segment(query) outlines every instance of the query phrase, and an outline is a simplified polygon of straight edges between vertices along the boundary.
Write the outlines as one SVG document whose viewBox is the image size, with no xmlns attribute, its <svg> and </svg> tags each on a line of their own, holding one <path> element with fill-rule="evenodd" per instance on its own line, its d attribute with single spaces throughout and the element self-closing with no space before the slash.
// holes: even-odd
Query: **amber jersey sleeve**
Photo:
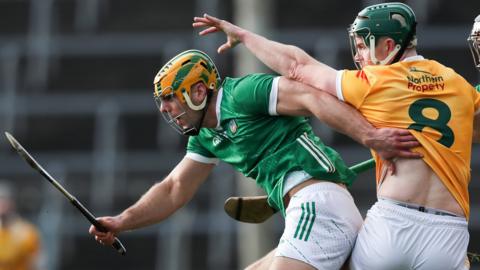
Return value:
<svg viewBox="0 0 480 270">
<path fill-rule="evenodd" d="M 409 129 L 422 145 L 414 150 L 420 152 L 424 155 L 424 160 L 439 177 L 464 210 L 467 218 L 469 214 L 469 203 L 468 186 L 470 179 L 470 165 L 474 113 L 479 113 L 480 101 L 480 93 L 462 77 L 453 70 L 433 60 L 426 60 L 421 57 L 417 57 L 408 61 L 404 61 L 387 66 L 368 66 L 361 70 L 348 70 L 340 71 L 337 80 L 337 97 L 357 108 L 375 127 L 392 127 Z M 382 162 L 377 156 L 377 183 Z"/>
</svg>

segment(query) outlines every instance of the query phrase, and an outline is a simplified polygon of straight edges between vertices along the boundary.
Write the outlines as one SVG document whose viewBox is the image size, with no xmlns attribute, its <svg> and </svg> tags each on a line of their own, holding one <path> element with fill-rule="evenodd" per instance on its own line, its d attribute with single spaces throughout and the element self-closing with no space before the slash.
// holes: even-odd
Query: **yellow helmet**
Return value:
<svg viewBox="0 0 480 270">
<path fill-rule="evenodd" d="M 204 82 L 207 87 L 213 91 L 217 90 L 221 81 L 218 70 L 209 56 L 204 52 L 197 50 L 188 50 L 179 54 L 166 63 L 157 74 L 154 79 L 154 97 L 157 99 L 174 94 L 182 104 L 186 102 L 189 107 L 194 110 L 201 110 L 205 105 L 205 101 L 199 105 L 194 105 L 190 99 L 191 86 L 201 81 Z"/>
</svg>

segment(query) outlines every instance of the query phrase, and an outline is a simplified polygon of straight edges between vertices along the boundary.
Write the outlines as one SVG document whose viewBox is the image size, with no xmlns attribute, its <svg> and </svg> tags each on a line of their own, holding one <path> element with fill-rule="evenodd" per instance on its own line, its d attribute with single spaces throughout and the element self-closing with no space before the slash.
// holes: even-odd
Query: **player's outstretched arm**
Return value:
<svg viewBox="0 0 480 270">
<path fill-rule="evenodd" d="M 200 32 L 199 35 L 206 35 L 212 33 L 221 31 L 225 33 L 227 37 L 227 42 L 223 44 L 218 48 L 218 52 L 221 53 L 236 46 L 237 44 L 242 43 L 261 61 L 274 71 L 288 78 L 299 81 L 335 95 L 336 93 L 335 88 L 336 70 L 316 60 L 301 49 L 297 47 L 276 42 L 242 28 L 224 20 L 206 14 L 202 17 L 194 17 L 193 27 L 206 27 L 206 29 Z"/>
<path fill-rule="evenodd" d="M 96 240 L 102 244 L 109 245 L 113 242 L 115 236 L 124 231 L 136 229 L 160 222 L 168 217 L 188 202 L 196 192 L 198 188 L 207 178 L 214 166 L 213 164 L 207 164 L 194 161 L 188 158 L 184 158 L 164 180 L 154 185 L 133 205 L 128 208 L 119 215 L 112 217 L 103 217 L 98 219 L 110 232 L 104 233 L 100 232 L 92 225 L 89 230 L 90 234 L 94 235 Z"/>
<path fill-rule="evenodd" d="M 334 129 L 349 136 L 366 147 L 374 149 L 382 158 L 387 160 L 394 157 L 411 158 L 422 158 L 421 154 L 410 151 L 411 148 L 416 147 L 420 145 L 413 135 L 407 130 L 391 128 L 385 128 L 377 129 L 370 124 L 356 109 L 340 101 L 331 95 L 322 91 L 318 91 L 307 85 L 282 77 L 279 80 L 278 90 L 277 113 L 285 115 L 313 115 Z"/>
</svg>

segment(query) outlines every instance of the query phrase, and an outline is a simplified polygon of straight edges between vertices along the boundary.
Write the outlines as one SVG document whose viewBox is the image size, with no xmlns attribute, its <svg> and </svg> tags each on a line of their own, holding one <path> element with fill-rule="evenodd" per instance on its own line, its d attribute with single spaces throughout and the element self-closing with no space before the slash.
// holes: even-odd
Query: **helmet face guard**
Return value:
<svg viewBox="0 0 480 270">
<path fill-rule="evenodd" d="M 471 33 L 467 39 L 469 46 L 476 67 L 480 72 L 480 15 L 478 15 L 475 20 L 472 29 Z"/>
<path fill-rule="evenodd" d="M 217 91 L 220 84 L 220 77 L 217 69 L 214 63 L 208 55 L 203 52 L 196 50 L 189 50 L 179 54 L 166 63 L 159 71 L 154 80 L 154 98 L 160 110 L 162 107 L 162 103 L 175 101 L 179 108 L 183 108 L 184 111 L 178 115 L 171 115 L 167 112 L 161 110 L 162 114 L 168 123 L 176 130 L 180 133 L 186 135 L 197 135 L 200 130 L 210 97 L 213 91 Z M 196 105 L 192 102 L 191 97 L 192 86 L 200 82 L 204 83 L 208 89 L 207 96 L 200 104 Z M 197 123 L 190 122 L 188 127 L 182 127 L 177 123 L 180 117 L 185 121 L 192 121 L 191 112 L 189 116 L 186 106 L 194 111 L 203 111 L 201 118 Z"/>
<path fill-rule="evenodd" d="M 354 22 L 349 29 L 349 34 L 352 56 L 357 68 L 361 68 L 356 60 L 355 56 L 358 52 L 357 51 L 356 37 L 362 38 L 365 44 L 369 49 L 372 63 L 376 65 L 382 65 L 397 62 L 401 57 L 409 44 L 415 44 L 416 22 L 415 14 L 407 5 L 400 3 L 386 3 L 384 4 L 372 5 L 359 12 Z M 383 37 L 388 37 L 393 39 L 396 45 L 394 49 L 385 59 L 381 60 L 377 59 L 375 50 L 378 40 Z"/>
<path fill-rule="evenodd" d="M 174 130 L 183 135 L 188 135 L 186 136 L 194 135 L 198 135 L 200 130 L 199 123 L 192 123 L 192 120 L 188 121 L 193 117 L 190 117 L 184 106 L 173 94 L 171 94 L 164 97 L 153 96 L 156 104 L 159 110 L 160 110 L 161 114 L 164 119 Z M 182 111 L 179 112 L 178 115 L 172 115 L 170 112 L 161 110 L 163 102 L 174 102 L 178 108 L 182 108 Z M 178 122 L 182 117 L 189 125 L 183 128 Z"/>
<path fill-rule="evenodd" d="M 368 38 L 369 42 L 367 43 L 365 42 L 369 49 L 371 62 L 376 65 L 385 65 L 391 62 L 391 61 L 397 54 L 401 49 L 401 45 L 396 43 L 395 47 L 384 60 L 377 60 L 375 49 L 377 44 L 374 35 L 368 34 Z M 358 70 L 362 68 L 361 63 L 356 60 L 356 55 L 358 54 L 357 47 L 358 49 L 357 42 L 357 36 L 365 40 L 361 36 L 354 32 L 349 32 L 350 45 L 352 57 Z"/>
</svg>

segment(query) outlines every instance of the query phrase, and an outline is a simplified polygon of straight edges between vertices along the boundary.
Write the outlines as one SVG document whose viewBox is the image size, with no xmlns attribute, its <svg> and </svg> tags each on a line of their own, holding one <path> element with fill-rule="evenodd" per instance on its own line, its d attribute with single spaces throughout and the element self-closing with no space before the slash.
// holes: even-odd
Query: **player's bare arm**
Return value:
<svg viewBox="0 0 480 270">
<path fill-rule="evenodd" d="M 203 17 L 194 17 L 193 27 L 208 27 L 199 33 L 199 35 L 205 35 L 216 32 L 223 31 L 227 37 L 227 42 L 223 44 L 218 48 L 218 52 L 221 53 L 236 46 L 237 44 L 242 43 L 260 60 L 273 70 L 281 75 L 291 79 L 305 83 L 321 90 L 326 91 L 333 95 L 337 95 L 335 86 L 336 80 L 336 70 L 318 61 L 296 46 L 288 45 L 273 41 L 235 25 L 227 21 L 205 14 Z"/>
<path fill-rule="evenodd" d="M 388 128 L 377 129 L 370 124 L 356 109 L 340 101 L 328 93 L 323 92 L 301 83 L 282 77 L 281 76 L 279 83 L 277 107 L 277 113 L 285 115 L 313 115 L 326 124 L 338 131 L 349 136 L 358 142 L 377 151 L 385 159 L 389 159 L 394 157 L 415 158 L 421 158 L 421 154 L 412 152 L 408 149 L 419 146 L 418 142 L 408 130 Z"/>
<path fill-rule="evenodd" d="M 147 226 L 161 221 L 167 218 L 177 210 L 186 204 L 193 196 L 199 187 L 207 178 L 214 166 L 213 164 L 206 164 L 195 161 L 185 157 L 164 180 L 154 185 L 133 205 L 115 217 L 104 217 L 99 219 L 101 223 L 110 230 L 107 234 L 97 231 L 94 226 L 91 226 L 89 232 L 95 236 L 96 240 L 103 244 L 111 244 L 113 237 L 121 232 Z"/>
</svg>

